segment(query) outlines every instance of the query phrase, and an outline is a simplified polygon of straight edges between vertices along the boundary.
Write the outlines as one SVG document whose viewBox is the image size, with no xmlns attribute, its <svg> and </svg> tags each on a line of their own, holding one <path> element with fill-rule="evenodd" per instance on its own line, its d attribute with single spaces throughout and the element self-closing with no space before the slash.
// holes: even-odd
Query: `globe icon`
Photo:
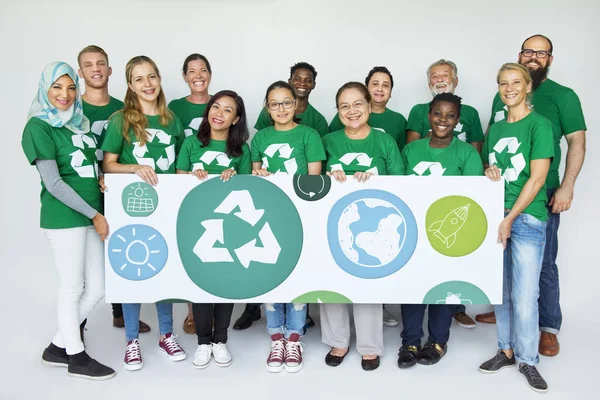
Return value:
<svg viewBox="0 0 600 400">
<path fill-rule="evenodd" d="M 404 266 L 412 256 L 416 246 L 417 238 L 417 228 L 414 216 L 409 208 L 401 199 L 386 191 L 369 189 L 354 192 L 340 199 L 333 207 L 328 220 L 328 237 L 331 253 L 338 266 L 352 275 L 363 278 L 381 278 L 397 271 Z"/>
</svg>

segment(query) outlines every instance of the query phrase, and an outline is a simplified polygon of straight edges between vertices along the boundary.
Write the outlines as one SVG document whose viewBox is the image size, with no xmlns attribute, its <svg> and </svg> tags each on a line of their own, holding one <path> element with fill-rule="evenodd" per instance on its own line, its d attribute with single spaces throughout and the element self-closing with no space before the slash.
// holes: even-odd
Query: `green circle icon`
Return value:
<svg viewBox="0 0 600 400">
<path fill-rule="evenodd" d="M 424 304 L 461 304 L 465 305 L 476 304 L 490 304 L 490 301 L 487 295 L 478 287 L 470 283 L 462 281 L 449 281 L 438 285 L 428 291 L 423 301 Z"/>
<path fill-rule="evenodd" d="M 158 205 L 158 195 L 155 189 L 150 185 L 144 182 L 138 182 L 127 185 L 122 192 L 122 205 L 125 212 L 132 217 L 146 217 L 152 214 L 156 209 Z"/>
<path fill-rule="evenodd" d="M 297 196 L 303 200 L 308 201 L 316 201 L 325 197 L 329 192 L 331 188 L 331 177 L 324 175 L 296 175 L 292 177 L 294 190 Z"/>
<path fill-rule="evenodd" d="M 306 293 L 298 297 L 291 301 L 291 303 L 348 303 L 352 303 L 352 301 L 346 297 L 338 293 L 331 291 L 326 291 L 314 291 Z"/>
<path fill-rule="evenodd" d="M 237 176 L 225 183 L 216 178 L 212 178 L 196 187 L 185 196 L 178 213 L 176 230 L 179 254 L 187 274 L 196 285 L 207 292 L 226 299 L 243 299 L 258 296 L 270 291 L 285 281 L 295 268 L 301 253 L 303 242 L 303 231 L 300 217 L 292 201 L 281 189 L 263 177 Z"/>
<path fill-rule="evenodd" d="M 486 215 L 480 205 L 470 198 L 462 196 L 447 196 L 436 201 L 428 209 L 426 216 L 427 237 L 432 247 L 441 254 L 452 257 L 460 257 L 471 253 L 481 246 L 486 236 L 488 227 Z"/>
</svg>

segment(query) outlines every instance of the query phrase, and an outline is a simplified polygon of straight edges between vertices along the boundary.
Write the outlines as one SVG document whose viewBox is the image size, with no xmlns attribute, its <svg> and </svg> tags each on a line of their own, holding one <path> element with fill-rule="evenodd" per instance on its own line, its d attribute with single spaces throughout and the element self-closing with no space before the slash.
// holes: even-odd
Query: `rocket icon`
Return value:
<svg viewBox="0 0 600 400">
<path fill-rule="evenodd" d="M 456 234 L 464 225 L 468 217 L 468 211 L 470 204 L 454 209 L 447 214 L 442 221 L 435 221 L 428 229 L 429 232 L 433 232 L 436 237 L 449 248 L 453 246 L 456 240 Z"/>
</svg>

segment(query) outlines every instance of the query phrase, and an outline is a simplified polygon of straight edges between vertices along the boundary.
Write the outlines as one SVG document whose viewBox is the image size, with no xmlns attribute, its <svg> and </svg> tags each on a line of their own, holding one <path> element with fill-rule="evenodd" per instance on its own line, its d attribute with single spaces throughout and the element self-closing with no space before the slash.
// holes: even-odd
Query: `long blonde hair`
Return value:
<svg viewBox="0 0 600 400">
<path fill-rule="evenodd" d="M 142 146 L 147 142 L 147 133 L 145 129 L 148 127 L 148 121 L 143 111 L 137 96 L 128 85 L 124 101 L 122 134 L 126 141 L 130 143 L 129 130 L 133 129 L 136 138 Z M 154 61 L 147 56 L 142 55 L 131 58 L 126 65 L 125 72 L 127 84 L 131 84 L 132 71 L 135 66 L 145 63 L 149 63 L 160 78 L 160 73 Z M 162 87 L 156 101 L 160 117 L 160 124 L 165 127 L 170 123 L 173 117 L 172 113 L 168 108 Z"/>
</svg>

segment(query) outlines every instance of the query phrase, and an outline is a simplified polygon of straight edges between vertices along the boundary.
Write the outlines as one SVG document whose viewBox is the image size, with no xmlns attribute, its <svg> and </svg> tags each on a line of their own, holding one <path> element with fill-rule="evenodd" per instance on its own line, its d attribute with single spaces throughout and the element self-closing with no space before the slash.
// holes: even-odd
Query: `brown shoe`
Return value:
<svg viewBox="0 0 600 400">
<path fill-rule="evenodd" d="M 183 324 L 183 329 L 186 334 L 195 334 L 196 332 L 195 322 L 194 319 L 189 319 L 187 316 Z"/>
<path fill-rule="evenodd" d="M 560 350 L 560 346 L 556 334 L 545 332 L 541 332 L 541 335 L 539 345 L 539 354 L 550 357 L 556 356 Z"/>
<path fill-rule="evenodd" d="M 120 318 L 113 318 L 113 327 L 119 328 L 123 328 L 125 327 L 124 322 L 124 318 L 122 317 L 118 317 Z M 139 328 L 138 332 L 141 333 L 146 333 L 150 331 L 151 329 L 149 325 L 144 322 L 140 320 L 139 323 Z"/>
<path fill-rule="evenodd" d="M 496 317 L 494 311 L 486 313 L 476 315 L 476 321 L 478 322 L 491 324 L 495 324 L 496 322 Z"/>
<path fill-rule="evenodd" d="M 458 325 L 464 328 L 470 329 L 475 328 L 476 324 L 474 320 L 467 314 L 464 312 L 458 312 L 453 315 L 454 320 L 455 320 Z"/>
<path fill-rule="evenodd" d="M 146 333 L 150 331 L 151 329 L 149 325 L 144 322 L 140 320 L 139 323 L 139 333 Z"/>
</svg>

